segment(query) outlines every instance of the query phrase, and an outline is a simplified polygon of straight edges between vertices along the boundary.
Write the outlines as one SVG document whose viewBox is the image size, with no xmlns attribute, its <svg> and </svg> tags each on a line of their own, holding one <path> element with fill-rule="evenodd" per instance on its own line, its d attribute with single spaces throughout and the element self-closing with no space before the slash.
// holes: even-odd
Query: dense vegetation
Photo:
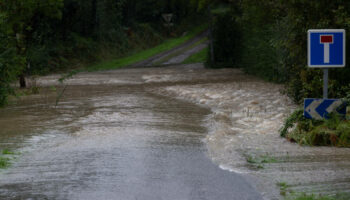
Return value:
<svg viewBox="0 0 350 200">
<path fill-rule="evenodd" d="M 19 77 L 23 79 L 24 75 L 41 74 L 69 67 L 74 68 L 101 60 L 125 56 L 160 43 L 166 34 L 175 36 L 184 33 L 178 25 L 170 31 L 163 26 L 164 22 L 160 16 L 164 13 L 174 13 L 174 21 L 176 25 L 184 24 L 195 13 L 200 12 L 207 13 L 208 9 L 212 19 L 212 44 L 209 52 L 215 52 L 208 57 L 208 64 L 215 67 L 229 66 L 243 68 L 246 72 L 260 76 L 268 80 L 284 83 L 286 87 L 286 92 L 296 103 L 301 103 L 304 97 L 321 97 L 322 87 L 322 70 L 306 68 L 306 33 L 309 28 L 341 28 L 348 29 L 350 25 L 350 2 L 339 0 L 330 1 L 322 0 L 315 1 L 299 0 L 239 0 L 123 0 L 49 0 L 45 1 L 35 0 L 0 0 L 0 39 L 1 43 L 0 52 L 0 105 L 5 104 L 7 95 L 11 92 L 10 83 Z M 340 98 L 346 96 L 350 90 L 350 68 L 330 70 L 330 98 Z"/>
<path fill-rule="evenodd" d="M 307 68 L 307 29 L 341 29 L 350 30 L 350 2 L 342 0 L 327 1 L 323 0 L 266 0 L 214 1 L 202 0 L 202 5 L 216 5 L 216 9 L 212 9 L 213 23 L 212 33 L 213 39 L 212 48 L 214 52 L 211 57 L 208 56 L 208 65 L 212 67 L 238 67 L 243 69 L 248 73 L 259 76 L 267 80 L 285 84 L 285 93 L 297 103 L 302 104 L 304 98 L 321 98 L 323 83 L 322 70 Z M 285 125 L 281 131 L 281 136 L 285 137 L 294 142 L 305 145 L 322 145 L 342 147 L 350 147 L 350 121 L 333 114 L 329 120 L 310 120 L 303 118 L 303 110 L 296 110 L 287 120 Z M 350 92 L 350 67 L 330 70 L 329 93 L 329 98 L 341 98 L 349 102 Z M 350 35 L 347 33 L 347 47 L 350 43 Z M 347 51 L 347 60 L 350 59 L 349 51 Z"/>
<path fill-rule="evenodd" d="M 25 87 L 24 77 L 29 75 L 40 74 L 72 68 L 78 68 L 98 61 L 121 57 L 157 45 L 166 37 L 180 35 L 191 26 L 197 10 L 197 0 L 192 0 L 190 4 L 187 0 L 44 0 L 0 0 L 0 54 L 0 106 L 5 104 L 8 96 L 12 91 L 10 85 L 15 80 L 20 78 L 21 87 Z M 174 13 L 173 22 L 176 26 L 165 28 L 162 13 Z"/>
<path fill-rule="evenodd" d="M 286 87 L 286 92 L 296 103 L 301 103 L 305 97 L 322 97 L 322 71 L 320 70 L 307 68 L 307 29 L 341 28 L 348 30 L 350 27 L 350 2 L 342 0 L 329 1 L 325 0 L 242 0 L 240 1 L 226 1 L 226 5 L 231 8 L 222 12 L 213 12 L 214 18 L 214 26 L 213 30 L 214 42 L 213 46 L 214 50 L 214 63 L 209 62 L 213 66 L 226 66 L 239 67 L 243 68 L 246 72 L 260 76 L 268 80 L 285 83 Z M 331 98 L 341 98 L 346 96 L 350 91 L 350 67 L 342 69 L 334 69 L 330 70 L 330 89 L 329 93 Z M 350 35 L 347 33 L 347 42 L 349 47 L 350 41 Z M 349 52 L 346 58 L 350 58 Z"/>
<path fill-rule="evenodd" d="M 350 147 L 350 123 L 349 119 L 342 119 L 344 118 L 331 113 L 330 119 L 324 120 L 312 120 L 304 118 L 303 113 L 303 109 L 295 111 L 286 121 L 284 127 L 280 131 L 282 137 L 285 137 L 292 142 L 296 142 L 302 145 L 321 146 Z"/>
</svg>

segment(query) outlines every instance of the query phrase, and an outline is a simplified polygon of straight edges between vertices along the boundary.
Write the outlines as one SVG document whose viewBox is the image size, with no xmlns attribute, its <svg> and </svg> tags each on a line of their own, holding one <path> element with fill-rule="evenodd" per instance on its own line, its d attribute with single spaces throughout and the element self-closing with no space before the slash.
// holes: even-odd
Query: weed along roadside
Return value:
<svg viewBox="0 0 350 200">
<path fill-rule="evenodd" d="M 344 117 L 335 114 L 331 114 L 329 119 L 322 120 L 306 119 L 303 114 L 303 110 L 300 109 L 295 111 L 292 115 L 288 117 L 283 128 L 282 128 L 280 132 L 281 136 L 286 138 L 292 142 L 296 142 L 301 145 L 320 146 L 324 146 L 345 147 L 350 148 L 350 123 L 348 115 L 345 120 Z"/>
<path fill-rule="evenodd" d="M 17 153 L 10 151 L 6 149 L 0 151 L 0 170 L 2 169 L 6 169 L 11 166 L 12 162 L 13 162 L 15 158 L 16 159 L 19 154 L 20 153 Z"/>
</svg>

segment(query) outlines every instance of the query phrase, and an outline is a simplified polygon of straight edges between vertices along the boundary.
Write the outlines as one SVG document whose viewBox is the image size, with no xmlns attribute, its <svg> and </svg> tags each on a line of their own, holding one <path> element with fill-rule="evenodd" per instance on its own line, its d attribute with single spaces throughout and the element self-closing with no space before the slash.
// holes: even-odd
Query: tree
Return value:
<svg viewBox="0 0 350 200">
<path fill-rule="evenodd" d="M 4 21 L 4 16 L 3 13 L 0 17 L 0 44 L 1 42 L 0 49 L 0 107 L 5 105 L 7 102 L 7 98 L 8 94 L 12 93 L 12 90 L 10 86 L 11 82 L 16 79 L 22 70 L 22 68 L 24 61 L 23 57 L 17 56 L 16 53 L 15 43 L 16 43 L 14 39 L 10 38 L 5 34 L 6 32 Z"/>
<path fill-rule="evenodd" d="M 16 47 L 16 57 L 20 58 L 21 62 L 15 65 L 22 66 L 18 68 L 21 73 L 19 75 L 21 88 L 26 87 L 25 79 L 24 78 L 27 66 L 30 66 L 26 53 L 28 48 L 29 48 L 30 40 L 32 40 L 37 27 L 41 26 L 41 20 L 48 18 L 52 18 L 59 19 L 61 16 L 61 9 L 63 5 L 63 0 L 48 0 L 44 1 L 38 0 L 2 0 L 0 3 L 0 13 L 2 16 L 2 33 L 5 37 L 6 40 L 13 41 L 7 44 L 12 44 L 12 48 Z"/>
</svg>

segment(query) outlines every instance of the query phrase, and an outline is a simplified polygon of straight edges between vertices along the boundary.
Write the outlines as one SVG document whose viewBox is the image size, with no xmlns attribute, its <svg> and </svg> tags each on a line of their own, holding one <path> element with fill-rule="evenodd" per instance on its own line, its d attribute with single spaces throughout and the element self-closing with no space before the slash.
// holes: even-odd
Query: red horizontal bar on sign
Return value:
<svg viewBox="0 0 350 200">
<path fill-rule="evenodd" d="M 322 43 L 333 43 L 333 35 L 322 35 L 320 36 L 321 40 L 320 38 L 321 42 Z"/>
</svg>

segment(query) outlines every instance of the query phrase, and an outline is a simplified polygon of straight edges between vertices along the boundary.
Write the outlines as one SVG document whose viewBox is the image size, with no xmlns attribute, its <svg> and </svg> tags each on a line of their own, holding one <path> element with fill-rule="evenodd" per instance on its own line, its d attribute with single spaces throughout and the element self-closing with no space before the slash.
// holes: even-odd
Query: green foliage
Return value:
<svg viewBox="0 0 350 200">
<path fill-rule="evenodd" d="M 2 0 L 0 4 L 0 40 L 1 44 L 0 51 L 0 106 L 6 105 L 7 100 L 7 96 L 13 92 L 10 86 L 10 83 L 26 70 L 30 62 L 30 57 L 27 53 L 31 45 L 30 44 L 34 37 L 36 32 L 38 26 L 38 20 L 52 19 L 61 17 L 60 9 L 63 4 L 63 0 L 50 0 L 46 1 L 34 0 Z"/>
<path fill-rule="evenodd" d="M 8 167 L 9 165 L 10 167 L 10 159 L 6 157 L 1 157 L 0 155 L 0 169 L 3 169 Z"/>
<path fill-rule="evenodd" d="M 4 150 L 0 151 L 0 169 L 4 169 L 9 167 L 11 164 L 11 160 L 15 158 L 18 153 L 13 152 L 6 149 L 2 149 Z"/>
<path fill-rule="evenodd" d="M 333 198 L 323 197 L 317 197 L 313 195 L 309 196 L 311 195 L 305 195 L 295 198 L 295 200 L 334 200 Z"/>
<path fill-rule="evenodd" d="M 322 73 L 318 70 L 311 70 L 306 68 L 306 47 L 307 39 L 305 35 L 306 31 L 311 28 L 349 28 L 350 19 L 349 21 L 350 14 L 348 11 L 350 7 L 349 2 L 341 1 L 335 1 L 329 2 L 324 0 L 320 1 L 288 1 L 284 6 L 287 14 L 283 16 L 283 20 L 286 25 L 288 33 L 284 34 L 284 38 L 278 46 L 290 52 L 281 60 L 287 68 L 289 84 L 288 85 L 289 88 L 288 93 L 296 102 L 301 102 L 304 97 L 320 97 L 322 89 Z M 344 86 L 349 85 L 349 79 L 347 78 L 350 72 L 346 67 L 345 69 L 331 70 L 330 79 L 330 96 L 333 98 L 341 98 L 345 96 L 341 87 Z M 290 93 L 291 89 L 294 93 Z"/>
<path fill-rule="evenodd" d="M 209 4 L 213 2 L 212 0 L 190 0 L 190 3 L 198 10 L 202 10 L 206 8 Z"/>
<path fill-rule="evenodd" d="M 206 29 L 207 25 L 202 25 L 194 28 L 190 33 L 184 36 L 176 38 L 169 39 L 158 45 L 152 48 L 146 49 L 147 50 L 142 50 L 131 55 L 124 57 L 106 61 L 93 65 L 87 67 L 87 71 L 106 70 L 115 69 L 126 66 L 131 65 L 151 57 L 157 54 L 171 49 L 186 42 L 194 37 Z"/>
<path fill-rule="evenodd" d="M 229 0 L 190 0 L 190 4 L 198 10 L 203 10 L 207 8 L 207 7 L 214 6 L 218 4 L 219 4 L 219 5 L 223 3 L 233 2 L 235 1 Z"/>
<path fill-rule="evenodd" d="M 350 121 L 346 120 L 335 114 L 330 114 L 330 119 L 326 120 L 312 120 L 304 118 L 302 110 L 297 110 L 287 119 L 283 127 L 280 131 L 282 137 L 285 137 L 291 141 L 296 142 L 303 145 L 324 146 L 350 147 Z"/>
<path fill-rule="evenodd" d="M 67 70 L 67 68 L 79 68 L 83 65 L 89 64 L 103 60 L 123 57 L 160 44 L 164 39 L 164 33 L 170 31 L 163 26 L 164 21 L 161 16 L 164 13 L 174 13 L 174 26 L 170 35 L 178 36 L 184 32 L 181 24 L 188 21 L 197 14 L 195 4 L 188 4 L 188 0 L 68 0 L 0 0 L 0 40 L 1 44 L 0 51 L 0 107 L 7 103 L 7 96 L 12 93 L 10 84 L 21 75 L 27 75 L 45 74 L 56 71 Z"/>
<path fill-rule="evenodd" d="M 245 155 L 246 159 L 246 160 L 250 165 L 251 166 L 257 169 L 262 169 L 264 168 L 264 164 L 275 163 L 280 162 L 277 159 L 267 154 L 265 155 L 257 155 L 255 156 L 247 154 Z"/>
<path fill-rule="evenodd" d="M 14 80 L 15 80 L 22 70 L 23 68 L 24 61 L 24 57 L 20 56 L 16 54 L 16 50 L 13 46 L 14 42 L 11 38 L 6 37 L 4 33 L 5 29 L 4 31 L 3 28 L 0 23 L 0 40 L 1 44 L 0 49 L 0 107 L 5 105 L 7 102 L 7 96 L 13 92 L 12 88 L 10 87 L 10 83 Z"/>
<path fill-rule="evenodd" d="M 7 149 L 4 149 L 2 152 L 3 155 L 14 155 L 17 154 Z"/>
<path fill-rule="evenodd" d="M 293 191 L 289 189 L 290 185 L 289 185 L 285 182 L 280 182 L 278 183 L 277 184 L 277 185 L 280 189 L 280 193 L 282 196 L 286 196 L 288 192 L 289 193 L 292 193 Z"/>
<path fill-rule="evenodd" d="M 307 60 L 307 39 L 306 35 L 308 29 L 342 28 L 346 29 L 350 29 L 350 2 L 340 0 L 330 1 L 323 0 L 317 1 L 293 0 L 269 0 L 265 1 L 255 0 L 229 1 L 229 14 L 224 14 L 232 18 L 219 17 L 215 17 L 214 30 L 225 33 L 226 30 L 233 31 L 237 33 L 226 35 L 214 34 L 214 41 L 219 47 L 215 49 L 214 56 L 225 55 L 220 51 L 232 48 L 239 47 L 239 52 L 229 51 L 227 55 L 221 57 L 227 62 L 227 66 L 237 67 L 238 66 L 242 68 L 247 72 L 264 78 L 265 79 L 285 83 L 286 87 L 286 93 L 296 102 L 300 104 L 305 97 L 322 97 L 322 70 L 310 69 L 306 66 Z M 329 96 L 332 98 L 342 98 L 350 93 L 350 68 L 330 69 L 330 79 Z M 230 40 L 226 38 L 240 35 L 239 44 L 227 42 L 217 43 L 221 40 Z M 218 59 L 214 66 L 221 66 L 222 60 Z M 347 34 L 347 43 L 350 44 L 350 36 Z M 347 57 L 350 58 L 350 53 L 347 51 Z"/>
<path fill-rule="evenodd" d="M 247 162 L 253 164 L 258 164 L 271 163 L 275 163 L 279 161 L 275 158 L 268 155 L 255 156 L 249 155 L 246 158 Z"/>
<path fill-rule="evenodd" d="M 291 197 L 286 199 L 289 200 L 345 200 L 349 199 L 349 195 L 344 194 L 340 194 L 329 196 L 313 195 L 301 194 L 303 195 L 299 195 L 296 197 Z"/>
<path fill-rule="evenodd" d="M 179 56 L 179 55 L 188 51 L 202 44 L 208 40 L 206 39 L 208 38 L 204 37 L 202 39 L 189 46 L 188 46 L 185 48 L 180 48 L 179 50 L 175 51 L 167 56 L 161 59 L 156 62 L 152 64 L 156 66 L 159 65 L 160 65 L 165 62 L 175 57 Z M 206 52 L 202 52 L 202 60 L 198 62 L 205 62 L 207 57 L 206 56 L 208 55 L 204 53 Z M 195 54 L 191 56 L 186 60 L 194 58 L 194 56 L 196 56 L 198 57 L 198 54 Z M 186 64 L 185 62 L 182 63 Z M 200 58 L 196 58 L 198 59 Z M 191 63 L 193 63 L 192 61 Z"/>
<path fill-rule="evenodd" d="M 204 49 L 197 53 L 192 55 L 186 59 L 184 60 L 183 64 L 199 63 L 203 63 L 206 62 L 209 49 L 210 48 L 204 48 Z"/>
<path fill-rule="evenodd" d="M 304 121 L 306 120 L 303 115 L 303 109 L 299 109 L 295 111 L 286 119 L 286 120 L 284 125 L 280 131 L 280 135 L 283 137 L 285 137 L 287 134 L 289 129 L 293 128 L 293 127 L 297 122 Z"/>
</svg>

